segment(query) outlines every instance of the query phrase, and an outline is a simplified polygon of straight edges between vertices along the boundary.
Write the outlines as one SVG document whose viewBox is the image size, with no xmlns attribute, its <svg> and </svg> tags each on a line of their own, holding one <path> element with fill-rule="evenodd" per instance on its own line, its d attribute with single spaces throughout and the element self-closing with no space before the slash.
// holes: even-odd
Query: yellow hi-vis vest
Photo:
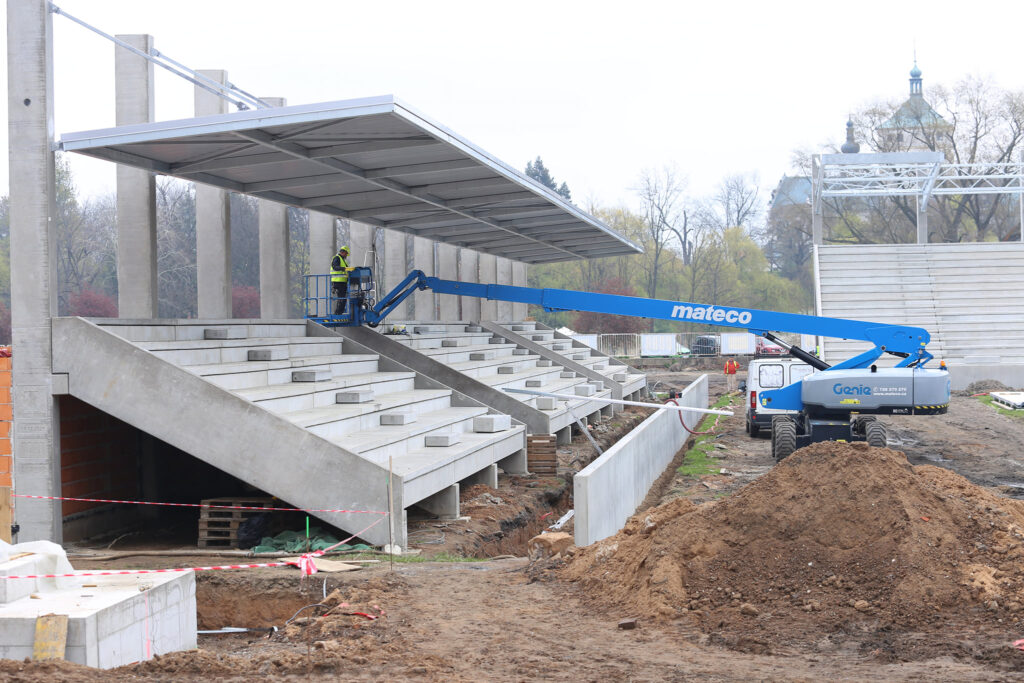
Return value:
<svg viewBox="0 0 1024 683">
<path fill-rule="evenodd" d="M 332 258 L 330 275 L 331 275 L 331 282 L 347 282 L 348 278 L 347 262 L 345 260 L 339 253 L 336 258 L 340 261 L 341 270 L 335 270 L 334 265 L 334 259 Z"/>
</svg>

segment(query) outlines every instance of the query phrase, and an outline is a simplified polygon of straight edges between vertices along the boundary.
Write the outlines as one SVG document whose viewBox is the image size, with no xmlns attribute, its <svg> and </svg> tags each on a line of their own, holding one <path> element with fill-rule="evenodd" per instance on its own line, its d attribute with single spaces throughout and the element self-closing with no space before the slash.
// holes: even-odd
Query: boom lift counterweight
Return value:
<svg viewBox="0 0 1024 683">
<path fill-rule="evenodd" d="M 372 269 L 359 266 L 350 273 L 348 312 L 343 316 L 306 315 L 328 326 L 379 325 L 396 307 L 417 290 L 431 290 L 437 293 L 538 305 L 548 311 L 581 311 L 690 322 L 743 329 L 785 346 L 790 354 L 821 370 L 782 389 L 762 392 L 758 399 L 763 406 L 798 412 L 792 415 L 778 416 L 772 422 L 772 450 L 777 461 L 809 443 L 828 440 L 866 440 L 873 446 L 885 446 L 885 432 L 874 416 L 880 414 L 935 414 L 947 412 L 950 394 L 950 381 L 946 369 L 932 370 L 923 367 L 933 356 L 925 349 L 931 336 L 924 328 L 835 318 L 577 291 L 462 282 L 426 276 L 422 271 L 414 271 L 378 302 L 374 302 Z M 787 332 L 871 342 L 872 348 L 833 366 L 798 347 L 784 343 L 773 332 Z M 884 353 L 901 358 L 896 367 L 881 369 L 872 364 Z M 332 310 L 322 298 L 306 296 L 307 313 L 311 304 L 323 310 Z M 325 275 L 307 276 L 307 291 L 327 291 L 309 285 Z"/>
</svg>

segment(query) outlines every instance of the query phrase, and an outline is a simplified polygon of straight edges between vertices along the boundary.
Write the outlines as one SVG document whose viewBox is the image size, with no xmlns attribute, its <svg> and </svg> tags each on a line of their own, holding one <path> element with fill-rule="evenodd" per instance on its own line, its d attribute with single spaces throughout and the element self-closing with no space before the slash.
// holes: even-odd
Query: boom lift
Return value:
<svg viewBox="0 0 1024 683">
<path fill-rule="evenodd" d="M 417 290 L 431 290 L 437 293 L 539 305 L 547 311 L 582 311 L 707 324 L 744 329 L 783 346 L 791 354 L 821 371 L 783 388 L 762 392 L 758 399 L 763 406 L 798 412 L 774 417 L 772 425 L 772 455 L 779 461 L 797 449 L 817 441 L 866 441 L 873 446 L 886 445 L 885 427 L 875 420 L 877 414 L 939 414 L 947 412 L 950 395 L 950 380 L 944 365 L 937 370 L 922 367 L 934 357 L 925 349 L 931 335 L 923 328 L 882 323 L 587 292 L 462 282 L 426 276 L 422 271 L 412 271 L 395 289 L 375 303 L 372 269 L 361 266 L 350 270 L 348 304 L 344 316 L 318 315 L 315 310 L 333 311 L 333 303 L 327 296 L 310 296 L 310 292 L 326 292 L 326 275 L 307 276 L 306 317 L 329 326 L 378 326 L 391 311 Z M 774 331 L 868 341 L 873 348 L 832 366 L 810 353 L 775 336 Z M 894 368 L 876 368 L 875 362 L 884 352 L 902 359 Z"/>
</svg>

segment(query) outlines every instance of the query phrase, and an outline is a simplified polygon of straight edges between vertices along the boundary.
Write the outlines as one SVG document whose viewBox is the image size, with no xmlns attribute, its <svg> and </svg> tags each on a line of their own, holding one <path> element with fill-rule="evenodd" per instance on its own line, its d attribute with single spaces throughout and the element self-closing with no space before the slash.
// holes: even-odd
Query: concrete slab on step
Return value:
<svg viewBox="0 0 1024 683">
<path fill-rule="evenodd" d="M 344 391 L 336 393 L 336 403 L 341 404 L 355 404 L 368 402 L 373 400 L 375 396 L 373 389 L 356 389 L 354 390 Z"/>
<path fill-rule="evenodd" d="M 413 332 L 417 334 L 442 333 L 445 333 L 445 328 L 441 326 L 413 326 Z"/>
<path fill-rule="evenodd" d="M 406 425 L 415 422 L 417 418 L 416 414 L 408 411 L 393 411 L 395 412 L 382 413 L 380 416 L 380 425 Z"/>
<path fill-rule="evenodd" d="M 510 415 L 496 414 L 494 415 L 486 415 L 475 417 L 473 421 L 473 431 L 480 433 L 489 433 L 507 430 L 511 428 L 511 419 Z"/>
<path fill-rule="evenodd" d="M 461 347 L 470 345 L 470 338 L 460 337 L 458 338 L 453 338 L 443 339 L 441 343 L 441 347 Z"/>
<path fill-rule="evenodd" d="M 543 380 L 526 380 L 526 388 L 537 388 L 543 386 Z"/>
<path fill-rule="evenodd" d="M 558 407 L 557 399 L 550 397 L 537 397 L 536 402 L 537 408 L 540 410 L 554 410 Z"/>
<path fill-rule="evenodd" d="M 523 356 L 529 354 L 529 350 L 524 348 L 517 348 L 512 350 L 512 355 L 517 356 Z"/>
<path fill-rule="evenodd" d="M 537 361 L 537 367 L 552 367 L 554 363 L 550 360 L 546 359 L 542 359 Z"/>
<path fill-rule="evenodd" d="M 542 341 L 546 339 L 546 335 L 538 334 L 536 335 L 531 335 L 531 340 L 534 341 Z"/>
<path fill-rule="evenodd" d="M 514 374 L 515 370 L 514 366 L 499 366 L 497 370 L 498 374 Z"/>
<path fill-rule="evenodd" d="M 470 361 L 479 361 L 492 360 L 496 358 L 496 352 L 492 351 L 488 351 L 484 352 L 478 352 L 470 353 L 469 358 Z"/>
<path fill-rule="evenodd" d="M 576 373 L 571 371 L 564 371 L 560 373 L 560 378 L 567 379 L 574 378 L 576 377 Z"/>
<path fill-rule="evenodd" d="M 583 360 L 587 358 L 589 354 L 583 353 L 575 353 L 570 357 L 574 360 Z"/>
<path fill-rule="evenodd" d="M 570 346 L 569 344 L 555 344 L 552 346 L 552 350 L 557 351 L 564 351 L 569 350 Z"/>
<path fill-rule="evenodd" d="M 628 373 L 615 373 L 612 377 L 613 381 L 618 382 L 623 382 L 627 381 L 628 377 Z"/>
<path fill-rule="evenodd" d="M 466 326 L 465 331 L 468 333 L 479 333 L 483 331 L 482 327 L 474 325 L 469 325 L 471 326 Z"/>
<path fill-rule="evenodd" d="M 286 360 L 290 357 L 287 348 L 264 348 L 262 349 L 251 349 L 247 351 L 247 361 L 267 361 Z"/>
<path fill-rule="evenodd" d="M 311 382 L 325 382 L 334 379 L 330 370 L 323 369 L 321 370 L 298 370 L 292 372 L 292 382 L 300 383 Z"/>
<path fill-rule="evenodd" d="M 597 388 L 592 384 L 583 384 L 574 387 L 574 391 L 577 396 L 592 396 L 597 393 Z"/>
<path fill-rule="evenodd" d="M 530 329 L 532 329 L 531 328 L 525 325 L 513 325 L 508 329 L 511 329 L 511 331 L 526 331 Z"/>
<path fill-rule="evenodd" d="M 507 341 L 503 338 L 499 337 L 492 337 L 488 339 L 488 343 L 491 344 L 505 344 L 506 342 Z"/>
<path fill-rule="evenodd" d="M 229 328 L 208 328 L 204 329 L 203 338 L 207 340 L 217 340 L 240 339 L 246 338 L 245 327 L 231 327 Z"/>
<path fill-rule="evenodd" d="M 606 369 L 608 365 L 604 364 L 599 364 L 601 363 L 593 365 L 593 369 L 596 371 L 602 371 Z"/>
<path fill-rule="evenodd" d="M 430 447 L 448 447 L 456 444 L 460 442 L 460 436 L 455 433 L 450 433 L 446 434 L 430 435 L 425 437 L 425 446 Z"/>
</svg>

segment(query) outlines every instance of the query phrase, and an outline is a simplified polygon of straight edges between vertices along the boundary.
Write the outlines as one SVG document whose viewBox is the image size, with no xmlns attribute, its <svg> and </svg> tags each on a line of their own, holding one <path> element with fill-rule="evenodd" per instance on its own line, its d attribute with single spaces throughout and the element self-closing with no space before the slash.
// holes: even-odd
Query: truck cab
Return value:
<svg viewBox="0 0 1024 683">
<path fill-rule="evenodd" d="M 785 357 L 756 359 L 749 362 L 746 384 L 747 404 L 745 430 L 751 437 L 757 437 L 763 429 L 770 432 L 773 416 L 790 414 L 798 411 L 769 408 L 760 405 L 758 398 L 762 390 L 780 389 L 802 379 L 814 372 L 815 368 L 797 359 Z"/>
</svg>

